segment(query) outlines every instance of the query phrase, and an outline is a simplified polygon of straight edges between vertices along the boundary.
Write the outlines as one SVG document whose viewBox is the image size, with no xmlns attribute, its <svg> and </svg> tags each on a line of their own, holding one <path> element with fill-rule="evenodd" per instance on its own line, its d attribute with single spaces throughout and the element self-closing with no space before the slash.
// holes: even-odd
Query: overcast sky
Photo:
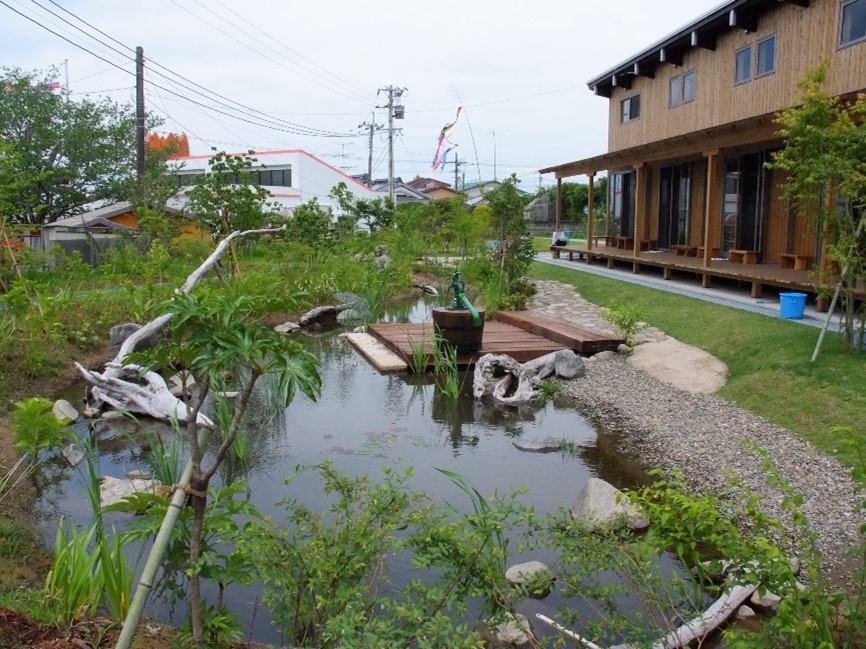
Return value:
<svg viewBox="0 0 866 649">
<path fill-rule="evenodd" d="M 403 132 L 395 141 L 396 173 L 408 180 L 420 174 L 454 183 L 453 164 L 442 173 L 431 170 L 438 134 L 460 105 L 465 108 L 450 138 L 456 144 L 466 182 L 494 178 L 516 173 L 524 190 L 538 187 L 537 169 L 606 152 L 607 100 L 593 95 L 585 82 L 720 4 L 718 0 L 620 0 L 611 3 L 582 0 L 540 0 L 530 3 L 477 0 L 426 2 L 375 0 L 361 2 L 262 0 L 0 0 L 0 66 L 32 70 L 58 66 L 60 82 L 65 82 L 64 61 L 68 62 L 69 87 L 74 94 L 107 95 L 121 103 L 134 101 L 134 47 L 145 48 L 147 109 L 165 120 L 161 130 L 188 133 L 193 153 L 208 153 L 212 147 L 228 151 L 302 148 L 353 174 L 367 171 L 367 138 L 358 128 L 362 122 L 386 123 L 385 96 L 376 90 L 390 86 L 404 88 L 405 119 L 394 122 Z M 387 141 L 383 130 L 374 137 L 374 177 L 387 177 Z M 258 126 L 194 104 L 193 100 L 212 107 L 218 101 L 232 105 L 253 122 L 269 122 L 273 128 Z M 28 17 L 94 53 L 88 53 L 31 21 Z M 194 84 L 225 97 L 217 99 Z M 98 43 L 71 25 L 103 41 Z"/>
</svg>

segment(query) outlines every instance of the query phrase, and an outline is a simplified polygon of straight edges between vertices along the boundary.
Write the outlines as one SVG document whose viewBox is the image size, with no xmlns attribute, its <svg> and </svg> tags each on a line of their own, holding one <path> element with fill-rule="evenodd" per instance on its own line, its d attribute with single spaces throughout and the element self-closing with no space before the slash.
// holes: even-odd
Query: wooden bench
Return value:
<svg viewBox="0 0 866 649">
<path fill-rule="evenodd" d="M 674 250 L 676 255 L 681 256 L 697 256 L 697 247 L 689 245 L 681 244 L 677 244 L 670 247 Z"/>
<path fill-rule="evenodd" d="M 500 311 L 496 313 L 495 320 L 568 347 L 576 352 L 584 354 L 592 354 L 607 350 L 616 351 L 620 344 L 624 343 L 623 338 L 615 338 L 588 330 L 566 321 L 544 315 L 537 311 L 510 312 Z"/>
<path fill-rule="evenodd" d="M 655 250 L 657 249 L 657 240 L 653 239 L 642 239 L 640 242 L 640 250 L 644 251 Z"/>
<path fill-rule="evenodd" d="M 613 245 L 613 237 L 606 235 L 592 235 L 592 241 L 594 247 L 599 247 L 602 241 L 605 247 L 609 247 Z"/>
<path fill-rule="evenodd" d="M 631 250 L 634 246 L 634 238 L 629 236 L 615 236 L 616 246 L 618 249 Z"/>
<path fill-rule="evenodd" d="M 729 262 L 733 263 L 754 264 L 758 264 L 758 251 L 754 250 L 733 250 L 729 250 Z"/>
<path fill-rule="evenodd" d="M 710 258 L 719 258 L 721 255 L 721 251 L 719 247 L 710 247 Z M 700 245 L 697 249 L 697 257 L 703 258 L 705 251 L 705 247 Z"/>
<path fill-rule="evenodd" d="M 574 261 L 574 255 L 577 254 L 579 259 L 586 252 L 582 249 L 566 246 L 552 246 L 550 248 L 554 259 L 559 259 L 562 252 L 567 252 L 569 261 Z"/>
<path fill-rule="evenodd" d="M 806 270 L 810 268 L 812 263 L 812 257 L 807 255 L 785 254 L 780 254 L 780 268 L 783 268 L 799 270 Z"/>
</svg>

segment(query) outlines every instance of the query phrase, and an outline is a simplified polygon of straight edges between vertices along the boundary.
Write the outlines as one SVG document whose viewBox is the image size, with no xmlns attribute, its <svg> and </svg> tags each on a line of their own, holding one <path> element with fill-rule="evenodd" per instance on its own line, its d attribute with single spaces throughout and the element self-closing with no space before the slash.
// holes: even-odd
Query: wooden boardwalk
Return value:
<svg viewBox="0 0 866 649">
<path fill-rule="evenodd" d="M 813 271 L 803 269 L 781 268 L 779 264 L 762 263 L 758 264 L 733 263 L 727 260 L 713 259 L 708 267 L 703 266 L 703 257 L 678 255 L 672 252 L 642 251 L 639 257 L 635 257 L 633 251 L 620 249 L 610 246 L 594 246 L 591 251 L 585 246 L 569 246 L 567 251 L 570 260 L 575 258 L 582 259 L 589 263 L 603 259 L 610 269 L 618 264 L 629 264 L 633 273 L 639 274 L 642 267 L 654 267 L 662 269 L 664 279 L 687 275 L 701 280 L 704 287 L 710 286 L 713 278 L 733 280 L 750 286 L 752 298 L 761 297 L 763 286 L 772 286 L 776 288 L 810 293 L 815 294 L 815 280 Z"/>
<path fill-rule="evenodd" d="M 505 312 L 499 311 L 496 315 L 496 320 L 516 327 L 564 345 L 581 354 L 593 354 L 604 351 L 616 351 L 620 344 L 626 342 L 621 338 L 613 338 L 606 335 L 594 332 L 560 319 L 547 316 L 537 311 Z"/>
<path fill-rule="evenodd" d="M 481 348 L 478 352 L 458 354 L 458 365 L 462 367 L 472 366 L 479 357 L 485 354 L 505 354 L 522 363 L 565 348 L 566 346 L 507 324 L 495 321 L 485 322 Z M 424 350 L 426 367 L 432 367 L 434 363 L 433 347 L 434 343 L 433 323 L 379 323 L 368 326 L 368 332 L 390 349 L 406 360 L 410 368 L 414 363 L 413 348 L 420 348 Z"/>
</svg>

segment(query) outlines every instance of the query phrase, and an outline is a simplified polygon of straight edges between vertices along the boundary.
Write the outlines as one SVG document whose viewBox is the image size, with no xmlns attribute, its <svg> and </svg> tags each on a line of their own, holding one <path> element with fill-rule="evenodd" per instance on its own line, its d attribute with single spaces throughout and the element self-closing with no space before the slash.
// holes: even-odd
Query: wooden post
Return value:
<svg viewBox="0 0 866 649">
<path fill-rule="evenodd" d="M 821 243 L 821 260 L 819 274 L 819 280 L 821 284 L 827 284 L 830 280 L 830 275 L 831 271 L 830 262 L 828 258 L 829 248 L 827 241 L 829 234 L 828 222 L 826 216 L 823 220 Z M 834 204 L 835 200 L 832 189 L 828 186 L 825 192 L 824 202 L 824 207 L 825 215 L 830 213 L 834 208 Z M 816 306 L 816 310 L 823 313 L 828 311 L 829 305 L 827 298 L 822 296 L 817 299 Z M 839 278 L 836 278 L 837 283 Z"/>
<path fill-rule="evenodd" d="M 594 180 L 595 172 L 588 174 L 588 210 L 587 233 L 587 248 L 591 253 L 593 245 L 593 220 L 594 198 L 593 192 L 594 190 Z"/>
<path fill-rule="evenodd" d="M 720 214 L 722 206 L 722 185 L 725 179 L 719 175 L 720 149 L 710 150 L 702 154 L 707 158 L 706 195 L 706 200 L 704 218 L 703 245 L 704 249 L 703 268 L 709 268 L 712 264 L 712 245 L 714 238 L 711 234 L 714 228 L 719 226 L 719 220 L 715 217 Z M 703 283 L 705 287 L 709 285 L 709 275 L 705 274 Z"/>
<path fill-rule="evenodd" d="M 561 227 L 562 203 L 562 181 L 561 177 L 557 177 L 556 194 L 556 206 L 555 227 L 555 231 L 560 231 Z"/>
<path fill-rule="evenodd" d="M 636 171 L 635 190 L 635 219 L 633 235 L 633 255 L 635 259 L 640 258 L 640 252 L 641 240 L 646 221 L 646 172 L 647 174 L 645 162 L 640 162 L 633 165 Z M 639 269 L 638 264 L 635 262 L 633 272 L 638 273 Z"/>
</svg>

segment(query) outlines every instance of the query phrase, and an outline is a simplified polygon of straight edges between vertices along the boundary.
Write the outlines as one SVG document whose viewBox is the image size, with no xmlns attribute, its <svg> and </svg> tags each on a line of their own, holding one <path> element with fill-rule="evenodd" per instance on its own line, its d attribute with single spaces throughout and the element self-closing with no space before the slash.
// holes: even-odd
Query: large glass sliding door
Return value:
<svg viewBox="0 0 866 649">
<path fill-rule="evenodd" d="M 765 254 L 765 238 L 769 206 L 770 172 L 764 167 L 769 157 L 766 151 L 759 152 L 730 156 L 726 160 L 723 215 L 722 224 L 722 245 L 724 252 L 732 249 L 753 250 Z"/>
<path fill-rule="evenodd" d="M 672 245 L 688 243 L 688 237 L 690 217 L 691 173 L 691 165 L 687 163 L 660 169 L 659 217 L 658 232 L 658 247 L 664 249 L 669 249 Z"/>
<path fill-rule="evenodd" d="M 634 236 L 634 216 L 635 208 L 634 197 L 636 176 L 634 171 L 613 173 L 610 185 L 610 199 L 612 222 L 612 227 L 608 234 L 612 236 Z"/>
</svg>

